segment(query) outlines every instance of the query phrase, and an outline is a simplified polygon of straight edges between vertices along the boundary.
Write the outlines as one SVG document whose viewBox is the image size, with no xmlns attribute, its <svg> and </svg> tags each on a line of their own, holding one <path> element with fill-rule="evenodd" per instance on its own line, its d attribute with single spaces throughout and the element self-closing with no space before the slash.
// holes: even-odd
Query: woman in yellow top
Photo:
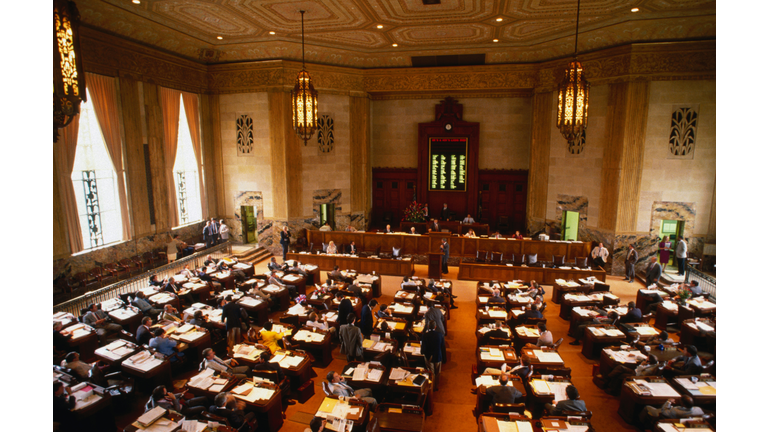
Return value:
<svg viewBox="0 0 768 432">
<path fill-rule="evenodd" d="M 269 348 L 271 353 L 273 353 L 279 349 L 283 348 L 285 346 L 277 343 L 284 337 L 289 335 L 291 333 L 288 331 L 282 334 L 272 331 L 273 325 L 272 321 L 267 321 L 264 325 L 260 333 L 262 339 L 262 343 Z"/>
</svg>

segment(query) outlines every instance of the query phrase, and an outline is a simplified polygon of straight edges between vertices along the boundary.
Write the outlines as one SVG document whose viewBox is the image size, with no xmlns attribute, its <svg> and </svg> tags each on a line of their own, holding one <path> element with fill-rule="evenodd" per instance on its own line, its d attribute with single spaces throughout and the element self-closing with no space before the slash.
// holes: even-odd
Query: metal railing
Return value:
<svg viewBox="0 0 768 432">
<path fill-rule="evenodd" d="M 703 290 L 703 292 L 709 293 L 710 296 L 716 298 L 716 280 L 715 278 L 700 271 L 690 266 L 686 265 L 686 275 L 685 282 L 687 283 L 691 281 L 698 281 L 699 285 Z"/>
<path fill-rule="evenodd" d="M 135 292 L 148 286 L 149 277 L 155 274 L 161 279 L 175 275 L 188 264 L 193 268 L 200 268 L 206 256 L 211 255 L 215 258 L 221 258 L 231 255 L 232 248 L 231 241 L 209 248 L 173 262 L 147 271 L 143 273 L 90 292 L 54 306 L 53 313 L 62 311 L 71 313 L 76 316 L 80 316 L 80 311 L 93 303 L 100 303 L 126 293 Z"/>
</svg>

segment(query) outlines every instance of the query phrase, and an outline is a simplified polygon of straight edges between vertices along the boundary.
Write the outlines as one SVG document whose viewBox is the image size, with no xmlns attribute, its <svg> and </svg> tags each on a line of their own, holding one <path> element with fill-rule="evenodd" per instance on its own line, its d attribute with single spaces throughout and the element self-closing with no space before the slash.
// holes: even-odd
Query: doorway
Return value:
<svg viewBox="0 0 768 432">
<path fill-rule="evenodd" d="M 673 269 L 675 274 L 677 270 L 677 263 L 675 257 L 675 250 L 678 239 L 683 238 L 684 234 L 685 221 L 669 220 L 662 220 L 661 222 L 659 243 L 665 236 L 669 236 L 670 246 L 670 251 L 669 262 L 666 269 Z M 660 256 L 659 259 L 661 261 Z"/>
<path fill-rule="evenodd" d="M 253 206 L 241 206 L 241 215 L 243 238 L 243 243 L 247 244 L 250 243 L 257 243 L 258 241 L 256 218 L 255 210 Z"/>
<path fill-rule="evenodd" d="M 320 204 L 320 225 L 323 226 L 327 222 L 331 226 L 332 230 L 336 231 L 335 222 L 335 204 L 333 203 Z"/>
<path fill-rule="evenodd" d="M 568 211 L 563 211 L 562 222 L 562 239 L 566 241 L 573 241 L 577 240 L 578 234 L 578 228 L 580 215 L 578 212 Z"/>
</svg>

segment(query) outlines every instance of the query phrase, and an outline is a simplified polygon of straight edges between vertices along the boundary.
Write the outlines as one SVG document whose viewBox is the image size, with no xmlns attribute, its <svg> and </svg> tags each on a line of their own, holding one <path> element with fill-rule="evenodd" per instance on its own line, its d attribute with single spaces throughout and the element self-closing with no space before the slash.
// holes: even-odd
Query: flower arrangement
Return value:
<svg viewBox="0 0 768 432">
<path fill-rule="evenodd" d="M 685 287 L 681 287 L 677 292 L 678 298 L 679 298 L 678 303 L 682 305 L 686 305 L 686 300 L 692 297 L 692 293 L 689 289 Z"/>
<path fill-rule="evenodd" d="M 426 204 L 422 204 L 414 201 L 404 210 L 404 215 L 401 221 L 414 222 L 424 222 L 426 219 L 425 214 L 425 210 Z"/>
</svg>

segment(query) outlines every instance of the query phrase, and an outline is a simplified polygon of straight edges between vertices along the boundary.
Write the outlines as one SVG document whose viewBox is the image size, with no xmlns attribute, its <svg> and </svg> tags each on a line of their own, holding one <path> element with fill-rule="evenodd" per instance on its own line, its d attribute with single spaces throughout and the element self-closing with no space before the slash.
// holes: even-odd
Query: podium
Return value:
<svg viewBox="0 0 768 432">
<path fill-rule="evenodd" d="M 443 253 L 428 253 L 428 276 L 429 278 L 437 280 L 442 278 L 442 261 Z"/>
</svg>

